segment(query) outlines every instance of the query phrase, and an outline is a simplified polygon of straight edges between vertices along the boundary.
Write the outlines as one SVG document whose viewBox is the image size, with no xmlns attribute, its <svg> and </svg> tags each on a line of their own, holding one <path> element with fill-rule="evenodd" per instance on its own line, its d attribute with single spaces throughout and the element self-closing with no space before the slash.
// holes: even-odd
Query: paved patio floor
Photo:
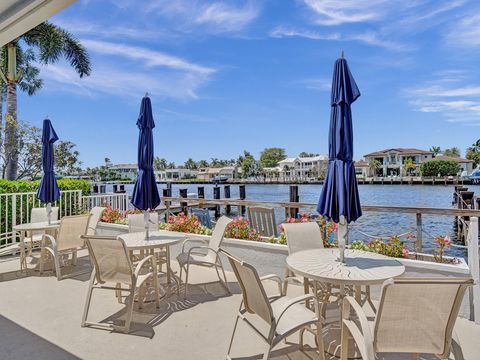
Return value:
<svg viewBox="0 0 480 360">
<path fill-rule="evenodd" d="M 31 270 L 26 274 L 20 273 L 18 257 L 0 258 L 0 360 L 35 359 L 39 360 L 76 359 L 193 359 L 208 360 L 225 359 L 229 341 L 241 297 L 239 288 L 231 272 L 226 272 L 233 295 L 228 295 L 218 282 L 215 271 L 211 269 L 196 268 L 192 270 L 190 291 L 186 298 L 176 295 L 172 287 L 157 310 L 153 304 L 146 304 L 143 310 L 135 309 L 131 335 L 88 328 L 81 328 L 80 322 L 88 284 L 90 264 L 86 252 L 82 252 L 77 268 L 85 270 L 85 274 L 59 281 L 49 272 L 40 277 L 37 271 Z M 118 320 L 124 316 L 123 305 L 118 303 L 112 291 L 97 291 L 94 295 L 90 314 L 93 320 Z M 240 325 L 233 348 L 232 357 L 236 359 L 261 359 L 265 346 L 248 327 Z M 314 343 L 312 335 L 306 335 L 306 351 L 299 351 L 298 336 L 294 335 L 273 351 L 271 358 L 284 360 L 317 359 L 316 354 L 312 347 Z M 465 340 L 472 353 L 480 354 L 478 343 Z M 288 291 L 294 295 L 303 292 L 300 287 L 291 286 Z M 410 356 L 389 355 L 388 359 L 410 359 Z M 477 328 L 467 328 L 466 332 L 472 337 Z M 273 283 L 267 291 L 274 291 Z M 174 262 L 174 271 L 179 266 Z M 165 284 L 165 277 L 160 279 Z"/>
</svg>

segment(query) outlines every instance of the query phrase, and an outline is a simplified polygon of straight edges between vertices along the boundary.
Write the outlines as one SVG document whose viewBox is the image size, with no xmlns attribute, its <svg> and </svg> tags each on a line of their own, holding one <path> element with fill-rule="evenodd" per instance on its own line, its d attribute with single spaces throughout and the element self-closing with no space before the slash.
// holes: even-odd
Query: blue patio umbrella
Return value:
<svg viewBox="0 0 480 360">
<path fill-rule="evenodd" d="M 339 244 L 342 248 L 341 240 L 345 240 L 347 223 L 357 220 L 362 214 L 353 159 L 353 134 L 351 104 L 360 96 L 360 92 L 351 73 L 342 52 L 342 57 L 336 60 L 334 68 L 331 93 L 331 110 L 329 136 L 329 162 L 327 174 L 317 208 L 320 214 L 340 224 L 339 231 Z"/>
<path fill-rule="evenodd" d="M 137 122 L 139 129 L 138 154 L 138 176 L 134 188 L 131 202 L 136 208 L 144 211 L 145 223 L 146 239 L 148 239 L 148 210 L 154 210 L 160 203 L 160 199 L 154 173 L 153 166 L 154 151 L 153 134 L 152 130 L 155 126 L 150 98 L 147 93 L 142 100 L 140 112 Z"/>
<path fill-rule="evenodd" d="M 51 223 L 51 203 L 56 201 L 60 196 L 60 190 L 59 190 L 54 172 L 54 142 L 59 139 L 49 119 L 45 119 L 43 122 L 42 141 L 42 157 L 43 175 L 37 194 L 37 198 L 47 205 L 47 214 L 48 222 Z"/>
</svg>

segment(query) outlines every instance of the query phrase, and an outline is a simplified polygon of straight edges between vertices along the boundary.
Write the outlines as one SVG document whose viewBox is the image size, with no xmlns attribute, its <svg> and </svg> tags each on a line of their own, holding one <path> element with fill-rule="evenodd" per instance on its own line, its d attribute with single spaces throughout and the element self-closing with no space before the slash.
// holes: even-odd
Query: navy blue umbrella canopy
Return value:
<svg viewBox="0 0 480 360">
<path fill-rule="evenodd" d="M 37 194 L 37 198 L 41 200 L 44 203 L 51 203 L 56 201 L 60 196 L 60 190 L 59 190 L 54 172 L 54 142 L 59 139 L 49 119 L 45 119 L 43 122 L 42 143 L 42 157 L 43 175 Z"/>
<path fill-rule="evenodd" d="M 357 219 L 362 215 L 353 158 L 353 134 L 351 104 L 360 96 L 360 92 L 348 67 L 347 62 L 343 57 L 335 62 L 332 85 L 330 126 L 329 133 L 329 162 L 327 174 L 317 208 L 320 214 L 338 223 L 342 214 L 348 223 Z"/>
<path fill-rule="evenodd" d="M 160 199 L 155 178 L 153 167 L 154 151 L 153 134 L 152 129 L 156 126 L 153 119 L 151 102 L 149 97 L 145 96 L 142 100 L 139 118 L 136 123 L 139 128 L 138 155 L 138 176 L 134 187 L 132 199 L 132 204 L 138 209 L 146 211 L 155 209 L 160 203 Z"/>
</svg>

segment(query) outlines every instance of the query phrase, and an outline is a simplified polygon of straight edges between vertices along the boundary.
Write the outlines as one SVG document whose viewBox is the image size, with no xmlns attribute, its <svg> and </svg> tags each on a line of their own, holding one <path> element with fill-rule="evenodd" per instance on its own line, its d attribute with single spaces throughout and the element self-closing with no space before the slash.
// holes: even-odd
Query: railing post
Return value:
<svg viewBox="0 0 480 360">
<path fill-rule="evenodd" d="M 416 235 L 415 250 L 417 253 L 421 252 L 423 247 L 422 243 L 423 241 L 422 222 L 422 214 L 420 213 L 416 213 Z"/>
<path fill-rule="evenodd" d="M 298 185 L 290 185 L 289 190 L 289 201 L 292 202 L 299 202 L 298 187 Z M 291 208 L 290 211 L 290 217 L 295 218 L 296 218 L 299 212 L 299 209 L 297 208 Z"/>
<path fill-rule="evenodd" d="M 473 294 L 473 299 L 471 299 L 471 306 L 472 307 L 470 316 L 472 321 L 473 319 L 477 325 L 480 324 L 480 286 L 479 282 L 480 276 L 479 259 L 478 236 L 478 217 L 470 217 L 470 222 L 468 228 L 468 264 L 470 269 L 470 273 L 475 283 L 471 291 Z"/>
<path fill-rule="evenodd" d="M 245 185 L 241 184 L 243 185 L 239 185 L 239 196 L 240 200 L 245 200 L 246 198 L 246 189 Z M 240 206 L 240 215 L 244 215 L 246 210 L 245 206 Z"/>
<path fill-rule="evenodd" d="M 12 211 L 12 215 L 11 219 L 12 229 L 13 227 L 13 226 L 17 225 L 16 220 L 16 194 L 12 194 L 12 208 L 11 206 Z"/>
<path fill-rule="evenodd" d="M 189 197 L 188 196 L 188 189 L 184 188 L 183 189 L 179 189 L 179 193 L 180 197 L 185 198 Z M 184 214 L 188 214 L 187 213 L 188 208 L 187 210 L 188 205 L 187 202 L 180 202 L 180 205 Z"/>
</svg>

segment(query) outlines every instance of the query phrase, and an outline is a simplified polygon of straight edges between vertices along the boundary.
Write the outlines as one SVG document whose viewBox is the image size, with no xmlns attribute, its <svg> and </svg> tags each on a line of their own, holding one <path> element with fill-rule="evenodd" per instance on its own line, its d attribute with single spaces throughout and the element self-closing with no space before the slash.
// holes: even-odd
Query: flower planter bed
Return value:
<svg viewBox="0 0 480 360">
<path fill-rule="evenodd" d="M 467 264 L 463 258 L 456 258 L 444 256 L 443 260 L 448 262 L 439 263 L 435 261 L 434 255 L 410 252 L 408 258 L 394 258 L 408 268 L 452 273 L 465 275 L 469 274 L 469 269 Z M 261 238 L 259 241 L 225 238 L 225 244 L 237 247 L 248 248 L 280 254 L 288 255 L 288 246 L 281 244 L 271 243 L 269 238 Z M 114 224 L 101 222 L 98 226 L 99 233 L 106 235 L 115 235 L 128 232 L 128 225 Z M 209 235 L 190 234 L 186 236 L 202 238 L 209 238 Z"/>
</svg>

